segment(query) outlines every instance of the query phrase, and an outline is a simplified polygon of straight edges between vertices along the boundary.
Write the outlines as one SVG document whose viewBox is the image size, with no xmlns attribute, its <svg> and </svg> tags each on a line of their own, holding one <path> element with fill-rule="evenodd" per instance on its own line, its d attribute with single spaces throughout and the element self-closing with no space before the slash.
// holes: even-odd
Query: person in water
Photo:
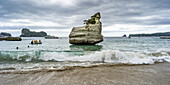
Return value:
<svg viewBox="0 0 170 85">
<path fill-rule="evenodd" d="M 38 43 L 37 39 L 36 41 L 35 39 L 34 43 Z"/>
<path fill-rule="evenodd" d="M 41 40 L 39 40 L 39 43 L 41 43 Z"/>
<path fill-rule="evenodd" d="M 31 43 L 32 45 L 34 41 L 32 39 Z"/>
</svg>

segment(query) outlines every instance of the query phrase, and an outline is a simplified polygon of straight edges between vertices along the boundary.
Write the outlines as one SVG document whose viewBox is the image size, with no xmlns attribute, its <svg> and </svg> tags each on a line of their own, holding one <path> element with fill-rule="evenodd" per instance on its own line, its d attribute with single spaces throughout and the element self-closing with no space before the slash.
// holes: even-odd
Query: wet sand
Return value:
<svg viewBox="0 0 170 85">
<path fill-rule="evenodd" d="M 84 68 L 76 67 L 73 69 L 63 71 L 59 71 L 39 72 L 30 72 L 22 74 L 11 73 L 7 74 L 0 74 L 0 85 L 170 85 L 170 63 L 157 63 L 159 64 L 149 65 L 145 65 L 125 66 L 101 66 L 89 68 Z"/>
</svg>

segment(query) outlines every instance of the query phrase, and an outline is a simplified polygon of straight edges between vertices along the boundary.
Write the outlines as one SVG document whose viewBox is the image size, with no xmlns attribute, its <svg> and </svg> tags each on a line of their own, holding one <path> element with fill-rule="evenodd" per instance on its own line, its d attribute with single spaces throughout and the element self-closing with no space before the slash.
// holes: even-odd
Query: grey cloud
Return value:
<svg viewBox="0 0 170 85">
<path fill-rule="evenodd" d="M 103 27 L 112 26 L 110 25 L 119 24 L 127 24 L 148 25 L 169 25 L 170 18 L 166 18 L 170 16 L 170 1 L 168 0 L 117 0 L 81 0 L 77 0 L 77 3 L 75 3 L 75 6 L 67 6 L 63 7 L 59 5 L 44 5 L 38 4 L 33 0 L 1 0 L 0 3 L 0 24 L 1 22 L 8 23 L 14 23 L 10 20 L 21 19 L 28 19 L 33 22 L 46 21 L 47 21 L 59 24 L 63 26 L 54 27 L 50 27 L 51 28 L 56 29 L 70 29 L 75 26 L 82 25 L 83 25 L 83 20 L 91 18 L 89 17 L 96 12 L 101 12 L 102 17 L 101 19 L 103 23 Z M 162 19 L 155 19 L 153 18 L 145 20 L 145 19 L 139 20 L 141 19 L 134 19 L 134 17 L 140 17 L 151 16 L 153 15 L 157 15 L 163 17 Z M 37 28 L 41 28 L 45 29 L 49 27 L 29 26 L 29 28 L 35 29 Z M 7 27 L 0 27 L 0 29 L 10 28 L 12 29 L 16 28 L 17 29 L 21 27 L 21 28 L 24 26 L 16 27 L 11 27 L 5 26 Z M 24 21 L 19 23 L 24 24 Z"/>
</svg>

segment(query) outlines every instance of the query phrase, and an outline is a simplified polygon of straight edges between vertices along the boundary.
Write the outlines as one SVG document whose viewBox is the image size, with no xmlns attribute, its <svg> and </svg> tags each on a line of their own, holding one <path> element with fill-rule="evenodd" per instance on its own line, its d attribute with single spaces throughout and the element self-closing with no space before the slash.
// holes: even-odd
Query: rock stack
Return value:
<svg viewBox="0 0 170 85">
<path fill-rule="evenodd" d="M 42 31 L 40 32 L 31 31 L 28 29 L 27 28 L 23 28 L 21 32 L 22 34 L 21 33 L 20 37 L 43 37 L 47 36 L 47 33 Z"/>
<path fill-rule="evenodd" d="M 73 28 L 69 36 L 69 43 L 73 44 L 82 45 L 95 45 L 95 44 L 103 41 L 103 36 L 101 35 L 102 27 L 102 22 L 101 24 L 100 19 L 101 17 L 99 12 L 97 13 L 90 17 L 92 18 L 88 20 L 84 20 L 84 21 L 86 25 L 81 27 L 73 27 Z"/>
</svg>

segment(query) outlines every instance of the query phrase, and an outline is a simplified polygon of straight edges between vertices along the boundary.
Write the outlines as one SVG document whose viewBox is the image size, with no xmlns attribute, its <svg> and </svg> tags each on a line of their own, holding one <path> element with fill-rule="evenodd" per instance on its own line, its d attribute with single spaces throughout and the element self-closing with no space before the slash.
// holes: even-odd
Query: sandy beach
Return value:
<svg viewBox="0 0 170 85">
<path fill-rule="evenodd" d="M 0 74 L 0 85 L 169 85 L 170 83 L 170 63 L 157 63 L 159 64 L 149 65 L 145 65 L 125 66 L 102 66 L 87 68 L 76 67 L 73 69 L 62 71 L 58 71 L 40 72 L 30 72 L 22 74 L 23 73 L 14 73 L 4 74 Z"/>
</svg>

